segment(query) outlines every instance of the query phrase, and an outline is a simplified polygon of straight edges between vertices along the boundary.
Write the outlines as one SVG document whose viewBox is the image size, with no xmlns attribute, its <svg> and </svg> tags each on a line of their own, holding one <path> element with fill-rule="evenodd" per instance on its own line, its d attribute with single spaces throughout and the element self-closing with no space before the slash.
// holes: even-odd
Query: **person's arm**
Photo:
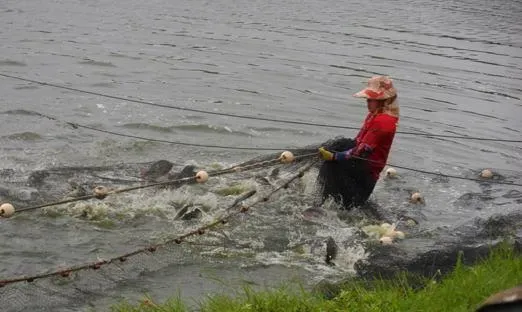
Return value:
<svg viewBox="0 0 522 312">
<path fill-rule="evenodd" d="M 357 145 L 353 148 L 345 151 L 334 153 L 333 158 L 334 159 L 338 161 L 342 161 L 350 159 L 352 155 L 356 152 L 357 148 L 368 131 L 367 127 L 369 128 L 373 122 L 372 118 L 374 118 L 374 115 L 372 113 L 368 113 L 368 114 L 365 119 L 362 126 L 354 140 L 355 140 L 356 144 Z"/>
<path fill-rule="evenodd" d="M 347 160 L 351 157 L 353 152 L 356 148 L 355 147 L 353 148 L 342 152 L 338 152 L 334 153 L 334 159 L 337 161 L 342 161 Z"/>
<path fill-rule="evenodd" d="M 391 124 L 386 120 L 379 118 L 375 118 L 371 124 L 368 130 L 360 141 L 352 155 L 362 157 L 367 157 L 381 144 L 386 140 L 385 138 L 392 134 L 393 134 L 394 130 Z"/>
<path fill-rule="evenodd" d="M 354 151 L 355 147 L 349 150 L 341 152 L 332 152 L 327 150 L 323 147 L 319 147 L 319 154 L 322 159 L 328 161 L 334 161 L 332 160 L 341 161 L 346 160 L 350 158 L 352 151 Z"/>
<path fill-rule="evenodd" d="M 365 119 L 363 124 L 358 134 L 355 138 L 356 146 L 353 148 L 345 151 L 339 152 L 331 152 L 327 150 L 323 147 L 319 148 L 320 155 L 323 160 L 332 161 L 332 160 L 339 161 L 344 161 L 350 159 L 352 155 L 363 155 L 361 154 L 368 155 L 363 153 L 363 149 L 370 149 L 367 145 L 363 143 L 369 132 L 374 128 L 376 123 L 373 115 L 370 112 Z"/>
<path fill-rule="evenodd" d="M 369 128 L 364 135 L 364 136 L 357 141 L 357 145 L 353 148 L 349 150 L 341 152 L 334 153 L 333 158 L 338 161 L 342 161 L 350 159 L 353 156 L 363 157 L 364 158 L 369 156 L 375 149 L 379 145 L 380 139 L 384 133 L 385 129 L 381 128 L 378 122 L 372 122 L 369 126 Z"/>
</svg>

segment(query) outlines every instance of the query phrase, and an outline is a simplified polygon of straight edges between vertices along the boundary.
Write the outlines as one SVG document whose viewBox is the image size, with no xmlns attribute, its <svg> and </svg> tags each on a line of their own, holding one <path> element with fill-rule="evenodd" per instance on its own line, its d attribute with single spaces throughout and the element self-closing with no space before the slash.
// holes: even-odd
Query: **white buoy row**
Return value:
<svg viewBox="0 0 522 312">
<path fill-rule="evenodd" d="M 8 218 L 15 214 L 15 209 L 13 205 L 9 203 L 3 203 L 0 207 L 0 217 Z M 295 157 L 291 151 L 283 151 L 278 159 L 286 165 L 295 161 Z M 389 235 L 381 236 L 381 243 L 386 244 L 391 243 L 394 237 L 398 235 L 398 237 L 405 235 L 402 232 L 393 230 Z M 209 176 L 207 172 L 201 169 L 195 176 L 196 183 L 204 183 L 208 181 Z M 410 203 L 417 204 L 424 203 L 424 196 L 419 192 L 412 192 L 410 199 Z M 392 179 L 397 178 L 398 174 L 396 168 L 388 167 L 385 172 L 385 177 Z M 94 195 L 100 198 L 104 198 L 109 191 L 103 187 L 99 187 L 94 190 Z M 493 177 L 493 172 L 489 169 L 485 169 L 480 172 L 480 177 L 488 179 Z"/>
<path fill-rule="evenodd" d="M 423 195 L 419 192 L 413 192 L 410 197 L 409 201 L 414 204 L 418 204 L 425 203 Z M 395 179 L 400 178 L 396 169 L 392 167 L 390 167 L 385 170 L 385 178 L 388 179 Z"/>
<path fill-rule="evenodd" d="M 4 203 L 0 205 L 0 218 L 8 218 L 14 215 L 15 209 L 13 205 L 9 203 Z M 292 152 L 288 151 L 283 151 L 278 160 L 285 164 L 289 164 L 295 161 L 295 157 Z M 111 190 L 103 186 L 98 186 L 93 191 L 93 195 L 97 198 L 102 199 L 106 197 Z M 204 183 L 208 181 L 209 175 L 207 171 L 202 170 L 197 172 L 194 178 L 195 178 L 196 182 L 200 183 Z"/>
<path fill-rule="evenodd" d="M 390 167 L 385 170 L 385 177 L 388 178 L 397 178 L 398 176 L 397 170 L 394 168 Z M 483 169 L 480 173 L 480 177 L 485 179 L 489 179 L 493 177 L 495 175 L 494 174 L 491 169 Z"/>
<path fill-rule="evenodd" d="M 410 203 L 417 204 L 424 204 L 425 202 L 424 196 L 419 192 L 417 191 L 418 192 L 413 192 L 410 197 Z M 398 174 L 396 169 L 391 167 L 390 167 L 385 170 L 385 178 L 388 179 L 393 179 L 398 178 Z M 480 177 L 484 179 L 489 179 L 493 178 L 494 174 L 490 169 L 483 169 L 480 173 Z"/>
<path fill-rule="evenodd" d="M 384 245 L 389 245 L 393 243 L 397 239 L 404 239 L 405 235 L 403 232 L 395 230 L 395 225 L 391 225 L 387 223 L 383 223 L 380 227 L 381 227 L 380 233 L 385 233 L 379 238 L 379 242 Z M 425 204 L 424 196 L 419 192 L 417 191 L 412 193 L 410 197 L 409 202 L 413 204 Z M 385 179 L 393 179 L 398 178 L 398 174 L 395 168 L 390 167 L 385 170 Z M 483 169 L 480 173 L 480 177 L 484 179 L 490 179 L 494 176 L 493 172 L 489 169 Z"/>
</svg>

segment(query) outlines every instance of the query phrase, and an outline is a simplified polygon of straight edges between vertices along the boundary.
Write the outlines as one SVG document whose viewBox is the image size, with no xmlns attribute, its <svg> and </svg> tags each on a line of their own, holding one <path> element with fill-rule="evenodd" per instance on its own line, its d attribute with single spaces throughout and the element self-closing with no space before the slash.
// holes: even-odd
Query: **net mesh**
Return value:
<svg viewBox="0 0 522 312">
<path fill-rule="evenodd" d="M 224 183 L 232 184 L 238 181 L 251 180 L 256 182 L 260 206 L 250 210 L 251 214 L 238 214 L 226 223 L 185 240 L 180 244 L 172 241 L 173 237 L 193 230 L 230 211 L 237 211 L 241 204 L 230 210 L 231 198 L 220 202 L 219 207 L 202 213 L 203 217 L 188 220 L 183 229 L 171 227 L 161 239 L 171 241 L 154 250 L 134 254 L 97 267 L 91 265 L 74 272 L 0 285 L 0 311 L 82 311 L 101 297 L 113 304 L 123 298 L 122 292 L 128 287 L 144 294 L 148 291 L 142 284 L 146 281 L 155 280 L 172 268 L 182 270 L 190 265 L 208 262 L 231 261 L 232 256 L 238 257 L 241 265 L 257 265 L 266 263 L 255 258 L 261 253 L 280 252 L 279 257 L 288 257 L 286 251 L 293 247 L 297 251 L 300 245 L 310 245 L 311 249 L 315 248 L 314 236 L 339 234 L 346 241 L 326 240 L 326 252 L 335 256 L 337 250 L 351 250 L 359 247 L 356 234 L 351 232 L 342 233 L 335 223 L 319 225 L 323 232 L 314 233 L 315 229 L 307 225 L 302 228 L 295 227 L 287 221 L 297 218 L 287 206 L 294 206 L 319 208 L 328 198 L 336 199 L 349 213 L 360 210 L 352 207 L 363 205 L 362 210 L 381 220 L 397 220 L 403 211 L 408 213 L 408 219 L 424 219 L 420 209 L 411 209 L 411 204 L 394 198 L 408 198 L 415 189 L 405 185 L 385 181 L 378 186 L 385 191 L 379 192 L 380 200 L 395 209 L 390 217 L 381 217 L 383 210 L 374 204 L 365 202 L 375 186 L 369 174 L 366 161 L 357 158 L 342 162 L 315 162 L 319 145 L 331 151 L 343 151 L 354 147 L 354 141 L 343 136 L 332 140 L 292 151 L 295 155 L 314 154 L 309 158 L 299 158 L 291 164 L 269 163 L 265 166 L 255 165 L 279 158 L 279 153 L 260 156 L 236 166 L 243 169 L 253 165 L 252 170 L 239 170 L 231 172 Z M 100 167 L 73 167 L 48 170 L 29 176 L 31 186 L 41 192 L 53 190 L 48 199 L 58 199 L 68 195 L 72 188 L 82 186 L 89 188 L 101 181 L 110 182 L 122 186 L 140 184 L 139 174 L 143 168 L 158 168 L 154 163 Z M 483 199 L 487 196 L 488 205 L 493 204 L 505 207 L 506 202 L 520 204 L 521 196 L 518 190 L 492 187 L 487 181 L 477 185 L 481 188 L 481 193 L 467 193 L 455 199 L 454 205 L 458 208 L 481 204 L 487 207 Z M 292 182 L 289 190 L 282 188 L 273 196 L 267 196 L 270 191 L 280 187 L 284 181 L 313 163 L 311 186 L 304 183 Z M 426 177 L 414 172 L 415 187 L 424 182 L 424 189 L 431 188 L 447 189 L 450 180 L 439 177 Z M 153 235 L 144 238 L 133 242 L 122 248 L 104 253 L 112 257 L 141 248 L 152 240 Z M 11 185 L 27 185 L 23 179 L 10 171 L 0 172 Z M 9 271 L 0 266 L 0 280 L 23 274 L 15 265 L 9 264 L 14 270 Z M 66 266 L 48 268 L 49 273 L 70 268 L 86 263 L 76 260 Z M 122 201 L 108 202 L 112 205 L 126 205 L 142 197 L 129 197 Z M 502 176 L 498 175 L 497 179 L 519 182 L 519 174 Z M 96 257 L 94 252 L 86 252 L 86 262 L 95 263 Z M 42 220 L 19 218 L 26 224 L 31 226 Z M 471 181 L 459 186 L 464 192 L 477 182 Z M 32 197 L 17 197 L 21 203 L 36 202 Z M 497 228 L 506 226 L 494 223 L 491 230 L 482 234 L 497 233 Z M 411 228 L 410 235 L 433 235 Z M 219 187 L 222 177 L 210 181 L 211 187 Z M 9 242 L 9 234 L 0 243 L 3 249 Z M 180 284 L 172 280 L 172 294 Z M 162 175 L 166 169 L 159 168 L 154 178 Z M 202 193 L 206 190 L 195 187 L 193 191 Z M 183 166 L 176 165 L 177 172 L 183 172 Z M 476 172 L 464 172 L 472 178 Z M 154 195 L 152 191 L 139 196 Z M 308 187 L 312 188 L 310 192 L 302 190 Z M 19 267 L 30 267 L 22 263 Z M 268 241 L 270 246 L 262 245 Z M 349 258 L 342 255 L 337 258 Z M 513 230 L 519 229 L 518 224 Z"/>
<path fill-rule="evenodd" d="M 332 198 L 342 204 L 343 207 L 348 210 L 365 203 L 371 194 L 375 185 L 375 182 L 370 174 L 366 160 L 357 158 L 351 158 L 345 161 L 326 161 L 321 163 L 317 181 L 317 185 L 321 195 L 319 204 L 323 202 L 328 198 Z M 334 152 L 346 151 L 355 147 L 355 141 L 348 138 L 341 137 L 325 142 L 323 146 L 328 150 Z"/>
<path fill-rule="evenodd" d="M 180 245 L 166 245 L 153 252 L 142 253 L 126 258 L 123 262 L 116 261 L 110 264 L 102 266 L 96 269 L 92 268 L 81 270 L 64 275 L 53 276 L 32 281 L 27 281 L 6 285 L 0 288 L 0 304 L 5 312 L 23 311 L 76 311 L 80 307 L 85 307 L 93 299 L 107 296 L 109 290 L 125 284 L 139 284 L 141 279 L 152 273 L 159 271 L 169 266 L 182 265 L 192 258 L 191 253 Z"/>
<path fill-rule="evenodd" d="M 181 243 L 168 238 L 166 243 L 151 251 L 136 253 L 120 259 L 113 258 L 105 265 L 102 258 L 94 261 L 89 257 L 91 265 L 80 263 L 59 267 L 51 267 L 47 270 L 53 275 L 26 279 L 22 281 L 0 285 L 0 304 L 2 311 L 76 311 L 90 305 L 94 298 L 113 296 L 118 300 L 119 294 L 111 295 L 112 289 L 121 289 L 122 285 L 139 285 L 141 280 L 150 278 L 167 268 L 180 267 L 196 261 L 202 261 L 202 257 L 219 257 L 219 249 L 245 249 L 244 239 L 229 236 L 235 231 L 217 231 L 209 229 Z M 30 185 L 41 192 L 53 190 L 47 199 L 55 200 L 70 195 L 71 188 L 79 187 L 88 189 L 99 181 L 110 181 L 119 185 L 132 185 L 136 183 L 134 176 L 145 165 L 137 164 L 135 165 L 120 165 L 116 167 L 68 168 L 40 171 L 29 176 Z M 285 165 L 277 162 L 249 170 L 239 170 L 232 175 L 232 181 L 261 177 L 268 182 L 261 186 L 262 194 L 257 194 L 259 201 L 265 203 L 278 198 L 268 196 L 275 190 L 283 190 L 281 181 L 287 179 L 292 175 L 303 177 L 296 173 L 314 162 L 309 158 L 298 159 L 294 163 Z M 278 158 L 280 154 L 264 155 L 237 166 L 243 168 Z M 224 224 L 219 225 L 224 228 L 245 227 L 242 223 L 249 221 L 242 218 L 240 213 Z M 192 231 L 198 227 L 209 223 L 201 220 L 188 223 L 185 233 Z M 316 151 L 315 146 L 293 151 L 295 155 Z M 237 203 L 238 209 L 220 209 L 219 214 L 215 211 L 216 215 L 238 210 L 242 205 Z M 41 203 L 40 199 L 35 201 L 30 198 L 25 201 L 21 199 L 20 204 Z M 19 274 L 2 274 L 1 279 L 8 279 Z M 144 247 L 127 246 L 129 251 Z M 20 182 L 19 177 L 12 177 L 16 184 Z M 155 163 L 144 164 L 154 168 Z M 248 253 L 237 252 L 240 256 Z M 179 235 L 184 233 L 172 233 L 174 235 Z M 78 265 L 83 268 L 75 270 Z M 53 274 L 60 271 L 64 274 Z M 120 172 L 115 175 L 113 171 Z"/>
</svg>

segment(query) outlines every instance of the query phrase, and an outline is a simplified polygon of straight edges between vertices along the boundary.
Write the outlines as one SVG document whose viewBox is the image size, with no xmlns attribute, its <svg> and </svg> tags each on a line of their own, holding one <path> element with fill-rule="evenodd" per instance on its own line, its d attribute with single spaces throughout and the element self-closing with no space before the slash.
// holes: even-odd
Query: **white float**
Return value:
<svg viewBox="0 0 522 312">
<path fill-rule="evenodd" d="M 287 164 L 292 163 L 295 159 L 295 157 L 292 152 L 288 151 L 284 151 L 281 155 L 279 159 L 280 159 L 282 163 Z"/>
<path fill-rule="evenodd" d="M 202 171 L 197 172 L 196 177 L 195 175 L 196 182 L 200 183 L 204 183 L 208 181 L 208 177 L 209 177 L 207 172 L 202 170 Z"/>
<path fill-rule="evenodd" d="M 13 205 L 9 203 L 2 203 L 4 204 L 0 205 L 0 217 L 8 218 L 14 215 L 15 211 L 15 209 Z"/>
</svg>

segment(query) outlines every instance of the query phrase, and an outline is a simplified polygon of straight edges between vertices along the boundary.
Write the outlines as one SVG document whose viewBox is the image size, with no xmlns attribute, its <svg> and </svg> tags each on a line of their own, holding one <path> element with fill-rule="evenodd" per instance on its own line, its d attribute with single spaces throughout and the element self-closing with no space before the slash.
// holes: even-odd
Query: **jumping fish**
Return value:
<svg viewBox="0 0 522 312">
<path fill-rule="evenodd" d="M 332 261 L 336 259 L 338 251 L 338 247 L 334 239 L 330 236 L 329 236 L 326 242 L 326 256 L 325 260 L 326 264 L 333 266 L 335 265 Z"/>
</svg>

